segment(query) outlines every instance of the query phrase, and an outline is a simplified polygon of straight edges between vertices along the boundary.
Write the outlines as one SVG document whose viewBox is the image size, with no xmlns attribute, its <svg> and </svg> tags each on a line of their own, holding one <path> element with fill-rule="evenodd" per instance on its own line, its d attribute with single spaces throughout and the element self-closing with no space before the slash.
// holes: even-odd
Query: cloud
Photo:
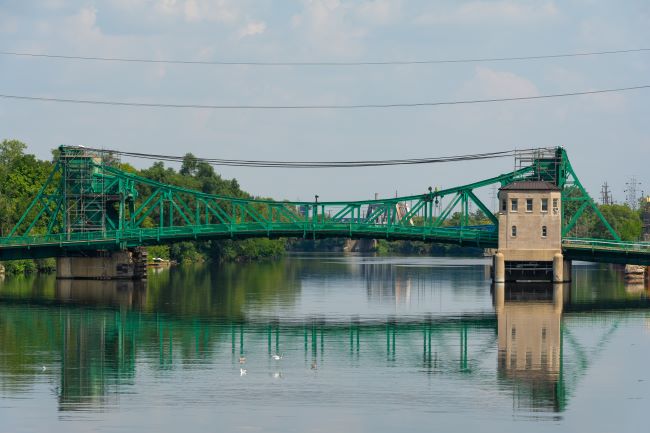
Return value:
<svg viewBox="0 0 650 433">
<path fill-rule="evenodd" d="M 14 17 L 6 16 L 0 13 L 0 33 L 16 33 L 19 28 L 18 21 Z"/>
<path fill-rule="evenodd" d="M 363 41 L 374 28 L 395 22 L 401 15 L 401 0 L 370 0 L 353 3 L 336 0 L 304 0 L 302 10 L 291 17 L 291 23 L 294 30 L 302 32 L 305 38 L 312 46 L 316 46 L 319 51 L 344 56 L 356 56 L 363 48 Z"/>
<path fill-rule="evenodd" d="M 266 23 L 263 21 L 253 21 L 248 23 L 239 30 L 238 33 L 239 38 L 243 38 L 248 36 L 252 36 L 264 33 L 267 27 Z"/>
<path fill-rule="evenodd" d="M 202 21 L 226 23 L 232 23 L 237 21 L 241 15 L 239 9 L 239 3 L 235 0 L 123 0 L 111 0 L 112 5 L 120 9 L 127 10 L 132 12 L 137 11 L 141 13 L 157 14 L 161 16 L 181 18 L 188 22 L 195 22 Z"/>
<path fill-rule="evenodd" d="M 377 25 L 383 25 L 397 20 L 401 15 L 401 6 L 402 2 L 399 0 L 370 0 L 362 3 L 357 7 L 356 12 L 359 18 L 364 22 Z"/>
<path fill-rule="evenodd" d="M 97 40 L 102 38 L 102 33 L 96 23 L 97 19 L 97 9 L 89 7 L 84 7 L 75 14 L 66 18 L 61 24 L 61 29 L 71 40 L 78 40 L 80 44 L 86 44 L 90 42 L 96 42 Z"/>
<path fill-rule="evenodd" d="M 609 114 L 623 112 L 627 107 L 627 97 L 622 93 L 604 93 L 600 94 L 585 95 L 557 106 L 568 113 L 570 109 L 576 112 L 588 110 L 594 112 L 600 112 Z M 584 91 L 595 90 L 595 87 L 589 84 L 590 80 L 589 74 L 582 73 L 565 67 L 552 66 L 545 75 L 546 81 L 559 91 L 573 89 L 579 91 Z M 598 88 L 608 87 L 602 85 Z"/>
<path fill-rule="evenodd" d="M 524 1 L 506 0 L 490 1 L 480 0 L 462 4 L 451 10 L 436 12 L 432 11 L 420 15 L 415 21 L 420 24 L 473 24 L 483 22 L 497 22 L 528 23 L 556 18 L 559 14 L 559 10 L 553 1 L 528 3 Z"/>
<path fill-rule="evenodd" d="M 585 95 L 580 97 L 581 102 L 585 104 L 587 109 L 598 112 L 602 112 L 611 114 L 625 111 L 627 104 L 627 99 L 623 94 L 617 93 L 604 93 L 600 94 Z"/>
<path fill-rule="evenodd" d="M 307 40 L 312 47 L 316 47 L 318 51 L 350 56 L 358 53 L 360 49 L 359 40 L 365 33 L 364 29 L 348 23 L 349 9 L 342 5 L 339 0 L 310 0 L 304 2 L 302 11 L 291 18 L 294 30 L 303 34 L 303 38 Z"/>
<path fill-rule="evenodd" d="M 528 79 L 509 71 L 500 71 L 485 67 L 476 67 L 474 75 L 460 86 L 455 98 L 461 100 L 472 100 L 510 98 L 537 96 L 541 93 L 536 85 Z M 522 125 L 534 123 L 535 116 L 539 114 L 536 104 L 527 104 L 523 102 L 505 102 L 492 104 L 478 104 L 458 106 L 452 111 L 457 118 L 462 117 L 464 125 L 476 128 L 485 129 L 488 124 L 490 129 L 499 124 L 502 129 L 513 129 L 517 130 L 525 127 Z M 501 134 L 507 134 L 506 130 L 497 132 Z"/>
<path fill-rule="evenodd" d="M 539 89 L 529 80 L 514 73 L 506 71 L 498 71 L 485 67 L 477 67 L 475 73 L 474 77 L 463 85 L 460 92 L 462 97 L 481 98 L 506 98 L 530 96 L 539 96 Z"/>
</svg>

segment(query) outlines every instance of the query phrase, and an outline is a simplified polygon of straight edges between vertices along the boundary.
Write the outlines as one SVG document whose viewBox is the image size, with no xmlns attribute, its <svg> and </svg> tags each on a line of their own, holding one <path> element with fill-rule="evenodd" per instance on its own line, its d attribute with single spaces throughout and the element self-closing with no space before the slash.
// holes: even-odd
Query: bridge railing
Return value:
<svg viewBox="0 0 650 433">
<path fill-rule="evenodd" d="M 0 238 L 0 247 L 29 247 L 43 245 L 61 246 L 92 244 L 104 244 L 107 248 L 111 245 L 122 246 L 122 244 L 134 245 L 142 243 L 151 244 L 162 239 L 171 240 L 182 240 L 216 238 L 236 238 L 241 236 L 280 237 L 302 237 L 307 238 L 330 237 L 360 237 L 394 239 L 405 239 L 443 242 L 447 241 L 471 243 L 477 245 L 497 243 L 496 232 L 483 226 L 469 227 L 438 227 L 391 225 L 376 223 L 336 222 L 327 221 L 323 222 L 279 222 L 267 223 L 251 222 L 228 224 L 209 224 L 127 229 L 20 236 Z"/>
<path fill-rule="evenodd" d="M 563 246 L 587 249 L 600 250 L 611 250 L 643 252 L 650 252 L 650 242 L 643 242 L 621 241 L 597 239 L 575 238 L 566 238 L 562 240 Z"/>
</svg>

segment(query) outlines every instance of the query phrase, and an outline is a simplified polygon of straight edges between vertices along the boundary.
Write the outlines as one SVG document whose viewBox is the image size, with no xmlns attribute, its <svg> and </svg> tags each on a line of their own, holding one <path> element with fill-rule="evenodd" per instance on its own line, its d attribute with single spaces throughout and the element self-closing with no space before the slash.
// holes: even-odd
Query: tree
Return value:
<svg viewBox="0 0 650 433">
<path fill-rule="evenodd" d="M 635 241 L 640 238 L 642 229 L 642 221 L 639 212 L 632 209 L 627 205 L 614 204 L 612 205 L 601 205 L 599 208 L 605 218 L 619 235 L 622 240 Z M 600 238 L 609 238 L 610 236 L 600 221 L 596 220 L 592 231 L 593 237 Z"/>
</svg>

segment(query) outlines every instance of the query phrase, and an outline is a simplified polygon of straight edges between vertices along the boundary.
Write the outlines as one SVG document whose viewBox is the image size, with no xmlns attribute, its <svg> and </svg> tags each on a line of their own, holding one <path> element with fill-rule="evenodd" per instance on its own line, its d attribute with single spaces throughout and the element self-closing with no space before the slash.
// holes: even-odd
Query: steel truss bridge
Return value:
<svg viewBox="0 0 650 433">
<path fill-rule="evenodd" d="M 498 245 L 498 218 L 478 197 L 476 190 L 494 185 L 501 187 L 518 180 L 541 180 L 555 183 L 562 191 L 563 247 L 565 258 L 600 262 L 650 264 L 650 243 L 622 242 L 580 182 L 563 148 L 539 150 L 518 158 L 515 170 L 497 176 L 460 186 L 429 191 L 423 194 L 374 200 L 329 202 L 293 202 L 213 195 L 151 180 L 120 169 L 110 153 L 77 147 L 61 146 L 52 172 L 10 233 L 0 239 L 0 260 L 55 257 L 107 250 L 116 250 L 181 241 L 196 240 L 296 237 L 313 239 L 335 237 L 436 242 L 495 249 Z M 569 236 L 587 210 L 594 212 L 612 239 L 578 239 Z M 470 220 L 472 206 L 481 212 L 486 224 L 477 225 Z"/>
</svg>

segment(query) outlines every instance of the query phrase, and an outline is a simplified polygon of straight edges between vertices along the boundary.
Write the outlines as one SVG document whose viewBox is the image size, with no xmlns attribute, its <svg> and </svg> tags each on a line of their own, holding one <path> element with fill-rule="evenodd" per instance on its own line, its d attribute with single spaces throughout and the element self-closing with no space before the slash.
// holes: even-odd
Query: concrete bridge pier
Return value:
<svg viewBox="0 0 650 433">
<path fill-rule="evenodd" d="M 146 279 L 147 273 L 147 256 L 146 249 L 141 247 L 120 251 L 98 251 L 90 253 L 84 251 L 84 255 L 61 257 L 57 258 L 57 279 L 63 279 L 119 280 L 141 280 Z"/>
<path fill-rule="evenodd" d="M 505 283 L 505 257 L 503 253 L 498 252 L 493 255 L 493 277 L 494 283 Z"/>
<path fill-rule="evenodd" d="M 555 253 L 553 260 L 553 283 L 564 283 L 571 282 L 572 268 L 572 264 L 571 260 L 565 260 L 561 253 Z"/>
</svg>

